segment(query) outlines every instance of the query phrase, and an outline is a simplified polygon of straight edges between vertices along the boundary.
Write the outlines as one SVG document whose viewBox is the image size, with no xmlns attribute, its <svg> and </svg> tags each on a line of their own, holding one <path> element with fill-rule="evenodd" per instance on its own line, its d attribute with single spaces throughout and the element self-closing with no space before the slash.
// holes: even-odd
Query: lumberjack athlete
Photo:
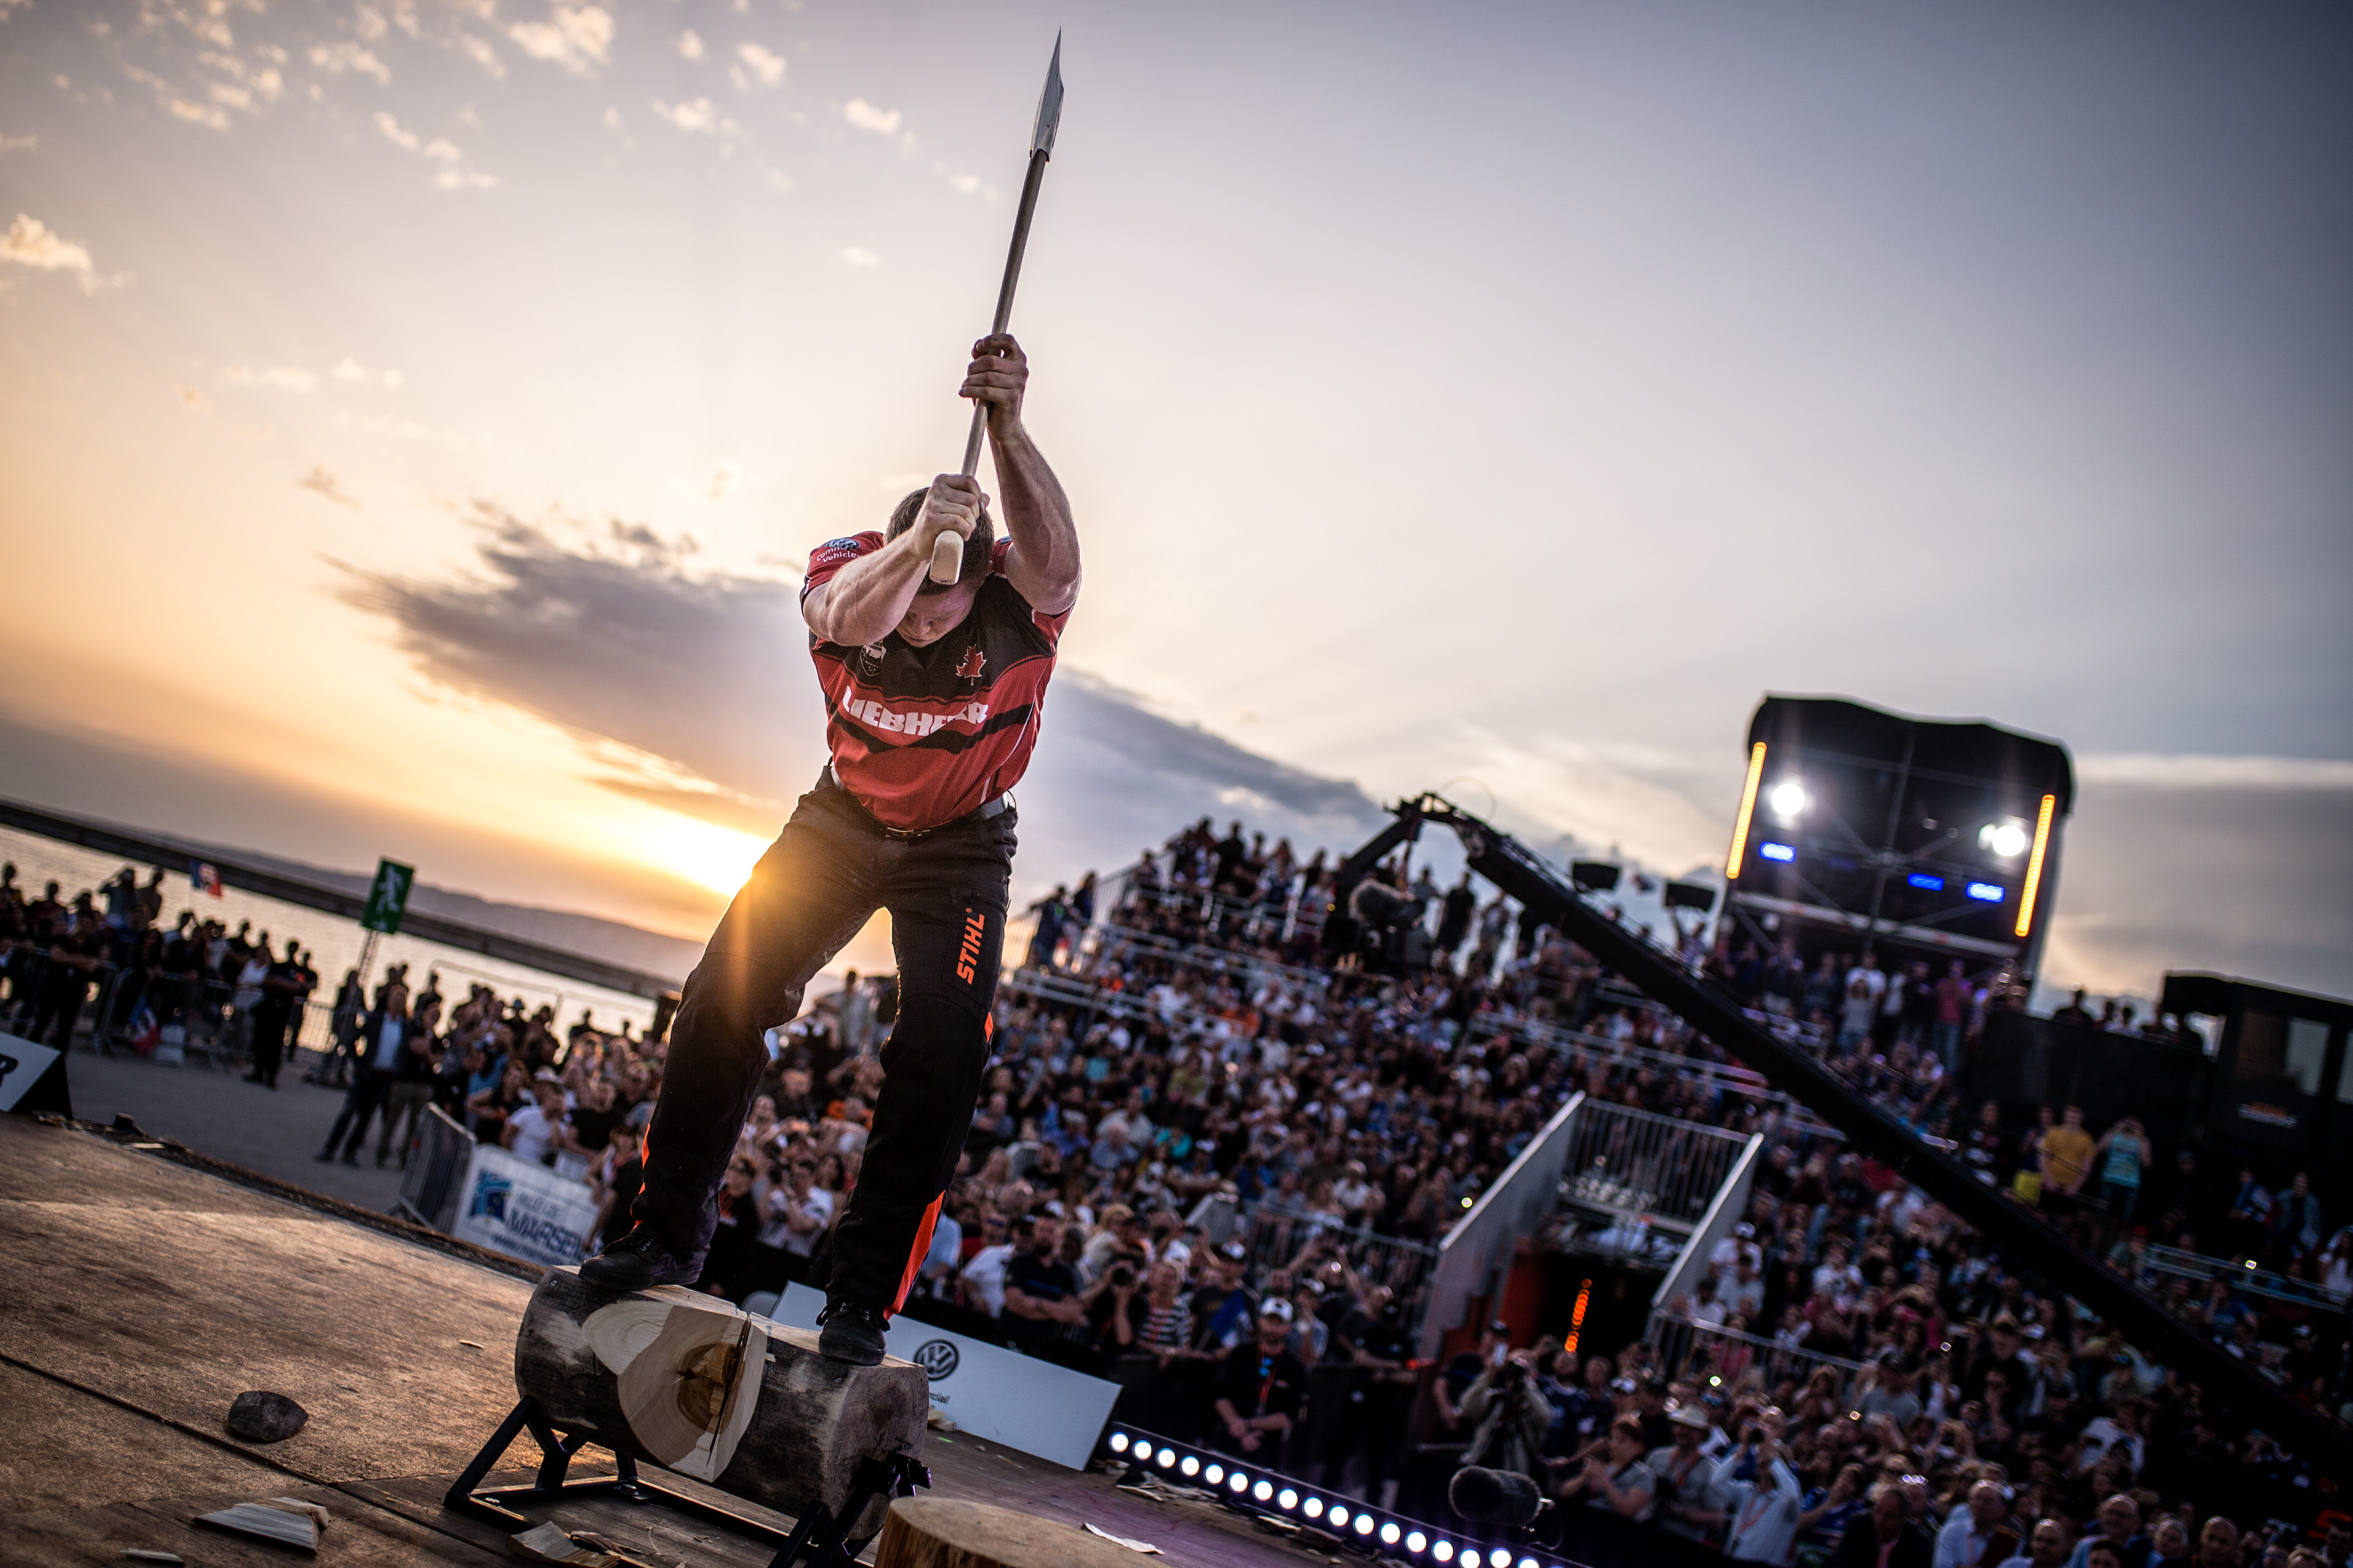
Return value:
<svg viewBox="0 0 2353 1568">
<path fill-rule="evenodd" d="M 1020 420 L 1028 363 L 1011 336 L 981 339 L 959 394 L 985 408 L 1008 539 L 995 541 L 986 499 L 971 478 L 945 474 L 898 503 L 887 531 L 832 540 L 812 552 L 801 602 L 828 712 L 830 763 L 733 901 L 687 984 L 676 1016 L 630 1233 L 581 1268 L 584 1279 L 619 1291 L 696 1279 L 716 1223 L 715 1197 L 765 1064 L 763 1032 L 797 1016 L 807 982 L 881 907 L 890 910 L 902 994 L 860 1177 L 838 1232 L 820 1346 L 828 1357 L 871 1365 L 920 1264 L 970 1124 L 987 1062 L 1017 816 L 1005 792 L 1023 774 L 1035 743 L 1059 637 L 1079 593 L 1080 552 L 1068 500 Z M 964 539 L 961 580 L 943 589 L 925 575 L 942 533 Z"/>
</svg>

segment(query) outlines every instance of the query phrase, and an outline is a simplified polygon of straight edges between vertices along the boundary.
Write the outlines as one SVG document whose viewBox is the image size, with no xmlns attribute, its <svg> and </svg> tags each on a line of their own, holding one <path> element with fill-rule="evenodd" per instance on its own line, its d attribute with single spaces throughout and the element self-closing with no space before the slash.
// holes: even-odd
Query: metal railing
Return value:
<svg viewBox="0 0 2353 1568">
<path fill-rule="evenodd" d="M 1473 1297 L 1493 1297 L 1498 1272 L 1507 1270 L 1521 1240 L 1535 1233 L 1556 1203 L 1563 1167 L 1592 1108 L 1582 1092 L 1572 1095 L 1465 1214 L 1442 1237 L 1438 1247 L 1430 1309 L 1419 1324 L 1420 1355 L 1433 1358 L 1445 1333 L 1460 1325 Z"/>
<path fill-rule="evenodd" d="M 1654 1310 L 1648 1320 L 1644 1338 L 1652 1351 L 1660 1374 L 1669 1379 L 1721 1377 L 1725 1387 L 1736 1385 L 1753 1370 L 1760 1373 L 1767 1391 L 1778 1390 L 1786 1383 L 1801 1386 L 1825 1366 L 1838 1372 L 1842 1398 L 1851 1394 L 1855 1376 L 1865 1369 L 1862 1363 L 1780 1343 L 1774 1340 L 1718 1326 L 1699 1323 L 1675 1314 Z"/>
<path fill-rule="evenodd" d="M 178 975 L 102 961 L 62 962 L 28 944 L 12 949 L 0 967 L 7 990 L 0 1001 L 0 1029 L 20 1034 L 37 1031 L 49 1045 L 79 1046 L 107 1054 L 121 1050 L 152 1055 L 166 1064 L 195 1059 L 215 1067 L 245 1067 L 251 1059 L 253 1017 L 250 1007 L 238 1003 L 239 987 L 230 982 Z M 313 996 L 289 1020 L 284 1037 L 284 1060 L 290 1065 L 298 1047 L 325 1054 L 332 1047 L 332 1008 Z"/>
<path fill-rule="evenodd" d="M 1338 1259 L 1367 1284 L 1389 1288 L 1409 1332 L 1421 1326 L 1430 1300 L 1429 1284 L 1439 1252 L 1433 1246 L 1351 1226 L 1329 1215 L 1294 1209 L 1262 1200 L 1243 1206 L 1241 1241 L 1246 1252 L 1245 1269 L 1262 1290 L 1281 1273 L 1288 1273 L 1293 1285 Z"/>
<path fill-rule="evenodd" d="M 447 1233 L 454 1222 L 463 1184 L 477 1141 L 438 1105 L 428 1108 L 419 1125 L 417 1142 L 409 1155 L 394 1213 Z"/>
<path fill-rule="evenodd" d="M 1677 1295 L 1692 1292 L 1709 1269 L 1715 1247 L 1732 1236 L 1746 1215 L 1756 1171 L 1760 1162 L 1763 1141 L 1762 1135 L 1751 1135 L 1691 1237 L 1653 1294 L 1651 1305 L 1655 1310 L 1670 1304 Z"/>
<path fill-rule="evenodd" d="M 2316 1282 L 2294 1279 L 2232 1260 L 2153 1245 L 2147 1247 L 2141 1267 L 2143 1272 L 2210 1284 L 2217 1279 L 2226 1280 L 2235 1291 L 2293 1304 L 2299 1307 L 2343 1315 L 2348 1312 L 2348 1300 L 2327 1294 Z"/>
<path fill-rule="evenodd" d="M 1567 1203 L 1616 1215 L 1639 1217 L 1687 1233 L 1703 1220 L 1751 1136 L 1623 1106 L 1590 1103 L 1577 1122 L 1566 1161 L 1561 1196 Z"/>
</svg>

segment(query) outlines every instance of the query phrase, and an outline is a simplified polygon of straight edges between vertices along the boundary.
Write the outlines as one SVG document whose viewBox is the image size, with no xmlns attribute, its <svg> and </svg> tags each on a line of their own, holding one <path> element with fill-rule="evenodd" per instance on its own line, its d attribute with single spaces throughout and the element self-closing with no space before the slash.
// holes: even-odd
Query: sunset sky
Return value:
<svg viewBox="0 0 2353 1568">
<path fill-rule="evenodd" d="M 439 884 L 698 935 L 822 760 L 817 693 L 791 605 L 799 564 L 959 455 L 961 363 L 987 321 L 1045 56 L 1061 28 L 1068 104 L 1013 323 L 1036 363 L 1029 421 L 1077 505 L 1088 574 L 1024 811 L 1021 893 L 1118 861 L 1202 810 L 1345 847 L 1380 799 L 1434 786 L 1528 831 L 1683 873 L 1722 855 L 1748 713 L 1765 690 L 1841 694 L 1917 713 L 1988 718 L 2066 742 L 2083 777 L 2046 978 L 2148 993 L 2164 968 L 2210 968 L 2353 994 L 2353 20 L 2340 8 L 2116 4 L 1103 6 L 248 0 L 0 1 L 0 795 L 350 868 L 392 853 Z"/>
</svg>

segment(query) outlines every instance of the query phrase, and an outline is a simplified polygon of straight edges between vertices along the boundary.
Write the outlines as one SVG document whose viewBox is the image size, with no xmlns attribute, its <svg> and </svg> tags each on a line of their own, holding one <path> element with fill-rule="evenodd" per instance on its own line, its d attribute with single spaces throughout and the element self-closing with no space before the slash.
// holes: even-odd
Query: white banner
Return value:
<svg viewBox="0 0 2353 1568">
<path fill-rule="evenodd" d="M 472 1151 L 450 1235 L 512 1257 L 553 1266 L 576 1265 L 595 1223 L 596 1204 L 591 1190 L 582 1182 L 563 1180 L 552 1170 L 491 1145 L 479 1145 Z"/>
<path fill-rule="evenodd" d="M 929 1374 L 932 1404 L 964 1431 L 1074 1469 L 1083 1469 L 1121 1389 L 1117 1384 L 902 1316 L 893 1319 L 885 1335 L 885 1353 L 915 1363 Z M 823 1291 L 794 1283 L 777 1307 L 775 1321 L 814 1331 L 817 1314 L 826 1302 Z"/>
</svg>

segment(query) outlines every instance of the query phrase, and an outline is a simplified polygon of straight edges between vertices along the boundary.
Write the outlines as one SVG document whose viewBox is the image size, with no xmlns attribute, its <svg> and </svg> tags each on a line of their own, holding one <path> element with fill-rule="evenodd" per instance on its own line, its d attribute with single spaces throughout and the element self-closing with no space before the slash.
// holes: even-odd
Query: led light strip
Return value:
<svg viewBox="0 0 2353 1568">
<path fill-rule="evenodd" d="M 1739 875 L 1767 751 L 1767 743 L 1758 741 L 1753 747 L 1725 870 L 1727 880 L 1736 879 Z"/>
<path fill-rule="evenodd" d="M 2013 934 L 2024 939 L 2029 933 L 2055 808 L 2055 795 L 2046 794 L 2042 800 L 2031 854 Z"/>
<path fill-rule="evenodd" d="M 1151 1434 L 1114 1427 L 1106 1438 L 1110 1452 L 1140 1468 L 1168 1473 L 1217 1493 L 1227 1503 L 1281 1512 L 1346 1540 L 1449 1568 L 1570 1568 L 1562 1560 L 1519 1548 L 1455 1542 L 1412 1520 L 1342 1498 L 1324 1499 L 1316 1490 L 1273 1472 L 1255 1469 L 1224 1456 L 1183 1447 Z"/>
</svg>

